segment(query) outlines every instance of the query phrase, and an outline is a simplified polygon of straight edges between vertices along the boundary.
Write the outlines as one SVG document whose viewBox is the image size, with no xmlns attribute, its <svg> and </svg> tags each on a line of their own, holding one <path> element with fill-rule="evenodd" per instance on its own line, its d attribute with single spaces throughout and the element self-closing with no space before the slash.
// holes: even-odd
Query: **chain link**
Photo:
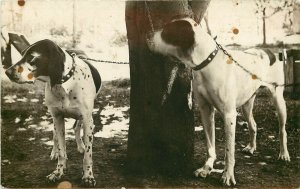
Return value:
<svg viewBox="0 0 300 189">
<path fill-rule="evenodd" d="M 115 61 L 102 60 L 90 58 L 86 57 L 78 56 L 76 56 L 80 59 L 89 61 L 100 62 L 114 64 L 129 64 L 129 62 Z M 76 55 L 75 52 L 74 54 Z"/>
<path fill-rule="evenodd" d="M 145 1 L 145 6 L 147 13 L 147 14 L 149 21 L 152 33 L 153 35 L 154 33 L 154 27 L 151 16 L 149 7 L 148 6 L 147 1 Z"/>
<path fill-rule="evenodd" d="M 216 40 L 215 42 L 219 48 L 220 49 L 222 50 L 224 54 L 228 56 L 228 58 L 232 61 L 239 67 L 248 74 L 251 75 L 252 79 L 256 79 L 264 83 L 266 83 L 270 85 L 272 85 L 276 88 L 277 87 L 292 86 L 294 84 L 279 84 L 275 82 L 266 81 L 259 77 L 255 74 L 250 71 L 236 61 L 228 52 L 229 51 L 226 51 Z"/>
</svg>

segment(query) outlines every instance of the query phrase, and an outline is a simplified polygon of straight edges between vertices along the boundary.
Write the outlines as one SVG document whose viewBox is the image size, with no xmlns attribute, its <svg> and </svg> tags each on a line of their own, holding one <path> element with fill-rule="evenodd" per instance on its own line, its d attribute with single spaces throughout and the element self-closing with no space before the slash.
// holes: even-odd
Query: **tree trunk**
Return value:
<svg viewBox="0 0 300 189">
<path fill-rule="evenodd" d="M 77 42 L 76 37 L 77 33 L 77 29 L 76 24 L 77 26 L 76 22 L 77 24 L 77 0 L 73 0 L 73 27 L 72 42 L 72 48 L 76 48 Z"/>
<path fill-rule="evenodd" d="M 161 28 L 165 23 L 170 22 L 172 18 L 184 15 L 191 15 L 192 11 L 188 9 L 188 1 L 181 1 L 141 1 L 126 1 L 126 22 L 129 50 L 130 72 L 131 83 L 130 104 L 130 123 L 128 141 L 128 164 L 130 169 L 136 171 L 161 171 L 173 174 L 187 169 L 191 162 L 193 155 L 194 118 L 192 109 L 188 105 L 188 97 L 191 91 L 191 71 L 183 66 L 180 66 L 170 94 L 164 104 L 161 103 L 164 93 L 167 89 L 167 85 L 170 73 L 175 64 L 171 62 L 161 55 L 152 53 L 148 48 L 146 42 L 146 37 L 152 30 L 151 24 L 155 30 Z M 205 0 L 206 6 L 201 9 L 197 9 L 197 14 L 205 12 L 207 5 L 207 0 Z"/>
<path fill-rule="evenodd" d="M 262 12 L 263 12 L 263 18 L 262 16 L 263 21 L 262 19 L 263 25 L 263 45 L 266 45 L 266 8 L 264 8 Z"/>
</svg>

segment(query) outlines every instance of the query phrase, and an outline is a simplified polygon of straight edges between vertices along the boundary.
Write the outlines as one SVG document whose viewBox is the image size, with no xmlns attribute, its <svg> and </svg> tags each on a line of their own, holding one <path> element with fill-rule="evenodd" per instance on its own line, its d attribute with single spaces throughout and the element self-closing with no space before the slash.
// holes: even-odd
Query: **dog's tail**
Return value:
<svg viewBox="0 0 300 189">
<path fill-rule="evenodd" d="M 271 66 L 276 62 L 276 58 L 275 54 L 268 49 L 263 49 L 263 50 L 267 55 L 269 59 L 270 63 L 270 67 Z"/>
</svg>

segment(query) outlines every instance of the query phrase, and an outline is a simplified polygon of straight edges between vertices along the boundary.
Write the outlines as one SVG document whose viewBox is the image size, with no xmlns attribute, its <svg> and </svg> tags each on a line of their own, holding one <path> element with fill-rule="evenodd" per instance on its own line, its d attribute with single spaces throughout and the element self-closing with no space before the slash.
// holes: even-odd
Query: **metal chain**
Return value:
<svg viewBox="0 0 300 189">
<path fill-rule="evenodd" d="M 221 45 L 216 41 L 215 42 L 219 48 L 220 49 L 222 50 L 224 54 L 228 56 L 231 61 L 232 61 L 239 67 L 248 74 L 251 75 L 252 79 L 256 79 L 262 82 L 266 83 L 270 85 L 272 85 L 276 88 L 277 87 L 290 86 L 294 84 L 289 84 L 287 85 L 283 84 L 279 84 L 275 82 L 266 81 L 259 77 L 255 74 L 250 71 L 237 62 Z"/>
<path fill-rule="evenodd" d="M 97 62 L 109 63 L 114 64 L 129 64 L 129 62 L 115 61 L 102 60 L 89 58 L 87 57 L 77 56 L 79 59 L 92 61 Z"/>
<path fill-rule="evenodd" d="M 167 97 L 170 93 L 172 89 L 173 85 L 174 82 L 177 75 L 178 69 L 179 69 L 178 65 L 175 65 L 173 69 L 171 71 L 167 86 L 167 88 L 163 95 L 161 104 L 164 104 L 167 98 Z"/>
<path fill-rule="evenodd" d="M 147 4 L 147 1 L 145 1 L 145 6 L 147 13 L 147 14 L 149 21 L 152 33 L 153 35 L 154 33 L 154 27 L 151 16 L 149 8 Z"/>
</svg>

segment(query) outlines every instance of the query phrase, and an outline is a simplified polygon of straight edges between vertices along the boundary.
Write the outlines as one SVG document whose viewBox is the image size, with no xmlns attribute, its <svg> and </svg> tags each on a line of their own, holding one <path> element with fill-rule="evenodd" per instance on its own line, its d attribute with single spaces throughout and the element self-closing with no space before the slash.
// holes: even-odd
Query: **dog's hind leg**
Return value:
<svg viewBox="0 0 300 189">
<path fill-rule="evenodd" d="M 77 150 L 81 153 L 83 153 L 85 149 L 85 146 L 82 140 L 80 133 L 82 124 L 82 120 L 76 120 L 73 126 L 73 127 L 75 133 L 75 137 L 77 145 Z"/>
<path fill-rule="evenodd" d="M 253 153 L 256 149 L 256 140 L 257 130 L 256 123 L 254 119 L 252 111 L 253 109 L 254 102 L 256 95 L 254 94 L 242 107 L 244 117 L 245 117 L 248 123 L 248 127 L 250 136 L 250 141 L 247 146 L 243 149 L 243 151 L 248 153 L 253 154 Z"/>
<path fill-rule="evenodd" d="M 290 161 L 290 157 L 289 154 L 287 147 L 287 135 L 285 127 L 287 117 L 285 99 L 284 101 L 283 92 L 284 88 L 282 87 L 274 87 L 271 91 L 274 103 L 275 104 L 278 115 L 279 127 L 279 134 L 280 146 L 280 150 L 279 159 L 286 161 Z"/>
<path fill-rule="evenodd" d="M 64 173 L 64 169 L 66 168 L 66 162 L 67 158 L 66 149 L 65 134 L 65 130 L 64 117 L 60 115 L 52 115 L 53 117 L 54 126 L 56 130 L 56 134 L 58 143 L 58 162 L 55 170 L 50 174 L 47 177 L 48 180 L 54 182 L 58 180 L 62 177 Z"/>
<path fill-rule="evenodd" d="M 201 114 L 201 119 L 204 126 L 204 129 L 206 137 L 206 142 L 208 153 L 208 158 L 205 164 L 202 168 L 197 169 L 194 173 L 196 177 L 200 176 L 205 178 L 208 174 L 209 175 L 213 168 L 214 161 L 216 160 L 215 141 L 215 123 L 214 118 L 215 110 L 213 106 L 207 103 L 200 105 L 199 106 Z"/>
</svg>

